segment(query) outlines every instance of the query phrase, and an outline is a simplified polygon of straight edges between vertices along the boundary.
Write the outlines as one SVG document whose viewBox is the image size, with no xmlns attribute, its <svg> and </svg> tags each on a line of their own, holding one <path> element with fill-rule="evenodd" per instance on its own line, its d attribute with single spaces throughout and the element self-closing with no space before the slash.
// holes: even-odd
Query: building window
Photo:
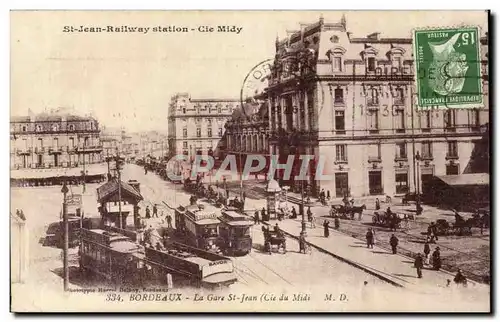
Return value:
<svg viewBox="0 0 500 322">
<path fill-rule="evenodd" d="M 333 70 L 334 72 L 338 72 L 342 71 L 342 57 L 333 57 L 333 62 L 332 60 L 333 66 Z"/>
<path fill-rule="evenodd" d="M 367 71 L 370 72 L 375 72 L 376 67 L 375 64 L 375 58 L 373 57 L 368 57 L 367 60 Z"/>
<path fill-rule="evenodd" d="M 408 173 L 396 173 L 396 193 L 399 194 L 407 193 L 409 189 L 408 188 Z"/>
<path fill-rule="evenodd" d="M 212 128 L 208 128 L 207 131 L 207 135 L 208 137 L 212 137 Z"/>
<path fill-rule="evenodd" d="M 26 126 L 23 126 L 22 128 L 22 132 L 26 132 Z"/>
<path fill-rule="evenodd" d="M 372 110 L 368 116 L 369 120 L 369 131 L 372 132 L 376 132 L 379 130 L 378 117 L 378 110 Z"/>
<path fill-rule="evenodd" d="M 396 160 L 407 160 L 407 146 L 406 142 L 401 142 L 403 143 L 396 143 Z"/>
<path fill-rule="evenodd" d="M 395 125 L 396 133 L 404 133 L 405 131 L 405 114 L 403 109 L 398 109 L 397 111 L 396 109 L 395 121 Z"/>
<path fill-rule="evenodd" d="M 223 129 L 222 128 L 218 128 L 218 136 L 221 137 L 223 136 Z"/>
<path fill-rule="evenodd" d="M 369 161 L 381 161 L 381 145 L 379 144 L 372 144 L 370 145 L 369 146 L 368 157 Z"/>
<path fill-rule="evenodd" d="M 212 119 L 210 118 L 207 119 L 207 124 L 210 125 L 212 125 Z"/>
<path fill-rule="evenodd" d="M 448 148 L 446 157 L 449 158 L 458 158 L 458 146 L 457 141 L 449 141 L 448 144 Z"/>
<path fill-rule="evenodd" d="M 69 128 L 70 131 L 74 131 L 74 125 L 70 125 Z"/>
<path fill-rule="evenodd" d="M 183 148 L 186 149 L 188 148 L 188 142 L 187 141 L 183 141 Z"/>
<path fill-rule="evenodd" d="M 183 108 L 182 110 L 184 115 L 186 112 L 186 108 Z"/>
<path fill-rule="evenodd" d="M 375 88 L 371 88 L 369 92 L 368 100 L 367 105 L 370 106 L 378 106 L 379 104 L 379 94 L 377 89 Z"/>
<path fill-rule="evenodd" d="M 187 128 L 184 128 L 183 131 L 183 137 L 187 138 L 186 137 L 188 136 L 188 132 Z"/>
<path fill-rule="evenodd" d="M 477 109 L 474 109 L 470 110 L 470 118 L 469 123 L 472 130 L 479 130 L 480 119 L 479 118 L 479 110 Z"/>
<path fill-rule="evenodd" d="M 455 116 L 455 111 L 453 110 L 448 110 L 444 112 L 445 131 L 451 132 L 455 132 L 456 123 Z"/>
<path fill-rule="evenodd" d="M 74 148 L 74 139 L 75 138 L 71 137 L 69 139 L 69 144 L 70 148 Z"/>
<path fill-rule="evenodd" d="M 336 145 L 336 161 L 339 162 L 347 162 L 347 146 L 346 144 L 342 144 L 340 145 Z"/>
<path fill-rule="evenodd" d="M 196 132 L 196 137 L 201 137 L 201 128 L 199 127 L 197 127 Z"/>
<path fill-rule="evenodd" d="M 334 104 L 344 104 L 344 100 L 343 89 L 341 88 L 336 88 L 334 91 Z"/>
<path fill-rule="evenodd" d="M 52 131 L 56 132 L 57 130 L 58 132 L 58 125 L 57 124 L 53 124 L 52 127 Z"/>
<path fill-rule="evenodd" d="M 58 138 L 54 138 L 53 141 L 53 148 L 57 149 L 58 147 Z"/>
<path fill-rule="evenodd" d="M 392 59 L 392 67 L 397 69 L 396 73 L 400 73 L 402 70 L 402 57 L 400 56 L 393 56 Z"/>
<path fill-rule="evenodd" d="M 335 111 L 335 130 L 336 130 L 338 134 L 345 134 L 345 116 L 344 111 Z"/>
<path fill-rule="evenodd" d="M 38 132 L 42 131 L 42 126 L 40 125 L 36 125 L 36 131 Z"/>
<path fill-rule="evenodd" d="M 396 105 L 404 105 L 405 103 L 405 99 L 404 88 L 398 87 L 400 88 L 396 88 L 395 92 L 394 103 Z"/>
<path fill-rule="evenodd" d="M 419 117 L 420 115 L 420 122 L 421 128 L 423 132 L 429 132 L 431 129 L 431 111 L 421 111 Z"/>
<path fill-rule="evenodd" d="M 428 141 L 426 142 L 422 142 L 422 155 L 421 153 L 422 158 L 427 159 L 431 159 L 433 158 L 432 143 L 433 142 Z"/>
<path fill-rule="evenodd" d="M 458 175 L 459 173 L 459 165 L 457 164 L 449 164 L 447 165 L 446 166 L 446 175 Z"/>
<path fill-rule="evenodd" d="M 217 109 L 217 113 L 220 114 L 222 113 L 222 111 L 221 107 L 218 107 Z"/>
</svg>

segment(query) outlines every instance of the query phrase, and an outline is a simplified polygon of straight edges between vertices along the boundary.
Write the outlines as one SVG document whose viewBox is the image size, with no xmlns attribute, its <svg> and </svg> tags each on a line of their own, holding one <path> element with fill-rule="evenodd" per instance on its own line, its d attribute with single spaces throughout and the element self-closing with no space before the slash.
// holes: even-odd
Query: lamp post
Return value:
<svg viewBox="0 0 500 322">
<path fill-rule="evenodd" d="M 416 212 L 418 216 L 420 213 L 420 207 L 421 209 L 420 200 L 420 163 L 421 157 L 418 151 L 417 151 L 415 156 L 416 166 Z"/>
<path fill-rule="evenodd" d="M 68 255 L 69 243 L 69 233 L 68 224 L 67 205 L 66 200 L 67 194 L 69 190 L 65 181 L 61 190 L 63 197 L 63 218 L 64 234 L 63 257 L 63 259 L 64 291 L 68 291 L 69 279 Z"/>
<path fill-rule="evenodd" d="M 301 215 L 302 219 L 301 224 L 301 233 L 299 233 L 303 236 L 306 236 L 306 224 L 304 206 L 304 181 L 305 180 L 301 179 L 301 202 L 299 211 Z"/>
</svg>

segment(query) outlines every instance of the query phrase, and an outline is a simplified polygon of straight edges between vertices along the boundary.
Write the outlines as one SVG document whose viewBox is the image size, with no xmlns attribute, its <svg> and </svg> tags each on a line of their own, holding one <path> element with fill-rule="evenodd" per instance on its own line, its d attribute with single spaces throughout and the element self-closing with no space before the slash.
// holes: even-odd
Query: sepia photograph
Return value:
<svg viewBox="0 0 500 322">
<path fill-rule="evenodd" d="M 448 313 L 491 313 L 490 177 L 489 11 L 208 11 L 89 11 L 11 10 L 10 23 L 10 310 L 15 313 L 64 312 L 171 312 Z"/>
</svg>

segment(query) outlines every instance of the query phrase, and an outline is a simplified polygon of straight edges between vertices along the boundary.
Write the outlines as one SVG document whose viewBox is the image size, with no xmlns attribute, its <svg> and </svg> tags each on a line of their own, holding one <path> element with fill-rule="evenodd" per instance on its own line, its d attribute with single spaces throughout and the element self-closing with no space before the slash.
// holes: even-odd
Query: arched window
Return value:
<svg viewBox="0 0 500 322">
<path fill-rule="evenodd" d="M 74 125 L 69 125 L 69 129 L 70 131 L 74 131 Z"/>
</svg>

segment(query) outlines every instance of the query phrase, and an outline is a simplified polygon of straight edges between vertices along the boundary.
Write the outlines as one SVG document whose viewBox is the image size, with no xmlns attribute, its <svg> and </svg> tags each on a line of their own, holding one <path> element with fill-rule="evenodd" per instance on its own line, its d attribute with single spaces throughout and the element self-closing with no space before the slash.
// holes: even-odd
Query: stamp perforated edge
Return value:
<svg viewBox="0 0 500 322">
<path fill-rule="evenodd" d="M 482 66 L 482 52 L 481 39 L 486 31 L 484 31 L 482 27 L 478 25 L 462 24 L 458 24 L 454 25 L 441 26 L 441 25 L 416 27 L 411 29 L 412 41 L 412 48 L 414 71 L 414 92 L 413 103 L 417 110 L 446 110 L 450 109 L 459 110 L 468 110 L 476 108 L 481 110 L 485 108 L 484 90 Z M 478 56 L 481 64 L 479 71 L 481 79 L 480 84 L 480 90 L 482 97 L 482 102 L 478 104 L 462 105 L 438 105 L 437 107 L 429 106 L 419 106 L 418 101 L 418 92 L 417 79 L 418 81 L 417 65 L 416 32 L 421 31 L 443 30 L 458 29 L 460 28 L 477 28 L 479 37 Z M 487 68 L 489 65 L 489 60 L 487 64 Z"/>
</svg>

